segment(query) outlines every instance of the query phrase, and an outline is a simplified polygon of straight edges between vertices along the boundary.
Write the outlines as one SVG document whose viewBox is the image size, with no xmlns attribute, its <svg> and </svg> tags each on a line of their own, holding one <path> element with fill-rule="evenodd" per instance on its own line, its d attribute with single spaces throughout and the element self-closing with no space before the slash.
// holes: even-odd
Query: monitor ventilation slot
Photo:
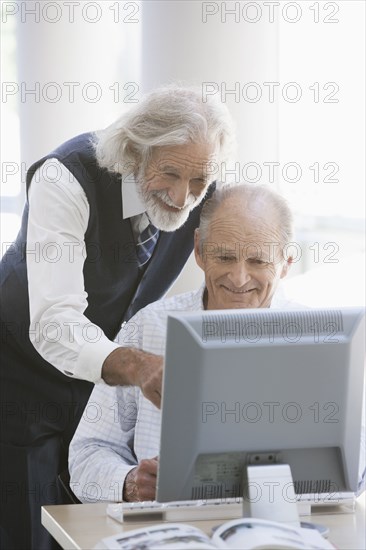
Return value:
<svg viewBox="0 0 366 550">
<path fill-rule="evenodd" d="M 296 494 L 303 494 L 316 493 L 314 494 L 323 493 L 329 493 L 333 490 L 334 492 L 334 483 L 329 479 L 322 479 L 318 480 L 310 480 L 294 481 L 294 489 Z"/>
<path fill-rule="evenodd" d="M 236 341 L 245 340 L 253 343 L 267 336 L 270 342 L 275 338 L 286 338 L 286 340 L 295 342 L 302 337 L 309 336 L 316 338 L 322 335 L 321 341 L 336 341 L 338 337 L 344 333 L 342 312 L 338 310 L 312 310 L 299 312 L 295 311 L 278 312 L 274 311 L 256 313 L 208 314 L 202 318 L 202 338 L 204 342 L 215 340 L 227 341 L 235 339 Z"/>
</svg>

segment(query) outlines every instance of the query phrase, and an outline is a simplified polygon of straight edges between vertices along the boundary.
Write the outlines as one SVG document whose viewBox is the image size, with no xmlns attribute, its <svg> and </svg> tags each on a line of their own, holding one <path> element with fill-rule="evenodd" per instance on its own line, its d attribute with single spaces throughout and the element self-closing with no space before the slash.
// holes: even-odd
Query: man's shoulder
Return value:
<svg viewBox="0 0 366 550">
<path fill-rule="evenodd" d="M 309 309 L 309 306 L 307 306 L 298 302 L 288 295 L 285 288 L 283 284 L 279 284 L 279 285 L 273 297 L 271 305 L 271 309 L 296 309 L 300 310 L 305 309 Z"/>
<path fill-rule="evenodd" d="M 120 334 L 123 342 L 126 343 L 126 336 L 130 345 L 132 341 L 131 337 L 135 335 L 134 346 L 148 352 L 162 355 L 164 352 L 166 331 L 168 316 L 172 312 L 200 310 L 199 303 L 200 291 L 194 291 L 161 299 L 148 305 L 137 312 L 122 330 Z"/>
<path fill-rule="evenodd" d="M 200 309 L 201 305 L 201 289 L 198 290 L 190 291 L 161 299 L 150 304 L 141 310 L 140 309 L 139 315 L 142 320 L 151 319 L 155 317 L 160 318 L 164 317 L 166 318 L 169 312 L 178 311 L 188 311 Z"/>
</svg>

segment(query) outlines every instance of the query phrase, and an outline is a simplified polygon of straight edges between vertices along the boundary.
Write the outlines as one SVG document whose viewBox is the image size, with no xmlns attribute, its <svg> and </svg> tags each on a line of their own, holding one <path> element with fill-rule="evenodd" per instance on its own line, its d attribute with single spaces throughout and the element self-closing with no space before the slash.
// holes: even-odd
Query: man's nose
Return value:
<svg viewBox="0 0 366 550">
<path fill-rule="evenodd" d="M 231 282 L 238 289 L 244 286 L 250 279 L 250 274 L 247 268 L 246 262 L 244 260 L 240 260 L 235 262 L 231 265 L 230 273 L 228 275 Z"/>
<path fill-rule="evenodd" d="M 174 183 L 168 191 L 169 196 L 175 206 L 179 208 L 184 207 L 186 203 L 190 192 L 189 186 L 189 182 L 183 180 L 178 182 L 178 181 Z"/>
</svg>

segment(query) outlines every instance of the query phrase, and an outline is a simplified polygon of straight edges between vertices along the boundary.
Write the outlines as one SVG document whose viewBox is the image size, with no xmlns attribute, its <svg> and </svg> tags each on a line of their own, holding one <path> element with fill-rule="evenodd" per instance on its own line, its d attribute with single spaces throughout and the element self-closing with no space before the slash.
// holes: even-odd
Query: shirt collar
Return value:
<svg viewBox="0 0 366 550">
<path fill-rule="evenodd" d="M 128 173 L 128 175 L 124 177 L 122 176 L 121 188 L 122 192 L 122 215 L 123 219 L 131 218 L 132 217 L 144 213 L 146 209 L 137 191 L 137 186 L 135 181 L 132 175 Z"/>
<path fill-rule="evenodd" d="M 202 284 L 196 292 L 195 296 L 193 298 L 193 307 L 198 310 L 199 309 L 205 309 L 204 305 L 203 304 L 203 298 L 206 288 L 206 287 L 205 283 L 202 283 Z"/>
</svg>

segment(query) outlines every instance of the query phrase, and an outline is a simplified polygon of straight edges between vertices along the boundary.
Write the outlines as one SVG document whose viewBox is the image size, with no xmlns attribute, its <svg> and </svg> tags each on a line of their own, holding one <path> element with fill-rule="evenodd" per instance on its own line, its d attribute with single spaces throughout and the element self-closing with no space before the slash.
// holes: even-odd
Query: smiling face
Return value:
<svg viewBox="0 0 366 550">
<path fill-rule="evenodd" d="M 166 231 L 173 231 L 181 226 L 187 219 L 192 209 L 200 203 L 211 181 L 208 174 L 208 167 L 215 157 L 213 145 L 197 143 L 188 143 L 190 144 L 168 147 L 158 147 L 154 149 L 150 160 L 143 176 L 137 176 L 137 183 L 139 192 L 144 203 L 151 222 L 160 229 Z"/>
<path fill-rule="evenodd" d="M 204 270 L 207 293 L 206 309 L 255 308 L 265 308 L 270 306 L 273 295 L 280 279 L 287 274 L 291 259 L 284 260 L 280 244 L 279 233 L 277 229 L 279 221 L 274 213 L 262 204 L 248 206 L 243 200 L 228 199 L 218 207 L 209 226 L 207 237 L 200 248 L 198 229 L 195 236 L 195 254 L 198 265 Z"/>
</svg>

